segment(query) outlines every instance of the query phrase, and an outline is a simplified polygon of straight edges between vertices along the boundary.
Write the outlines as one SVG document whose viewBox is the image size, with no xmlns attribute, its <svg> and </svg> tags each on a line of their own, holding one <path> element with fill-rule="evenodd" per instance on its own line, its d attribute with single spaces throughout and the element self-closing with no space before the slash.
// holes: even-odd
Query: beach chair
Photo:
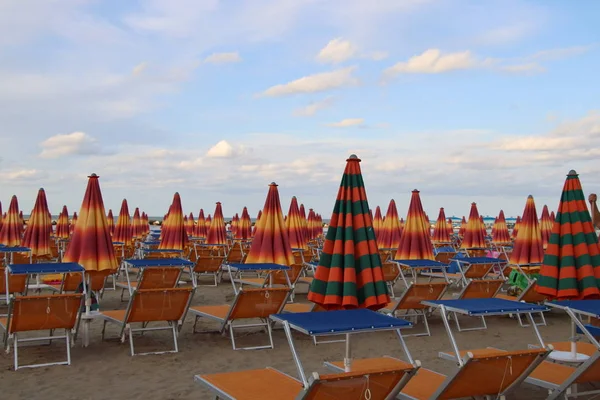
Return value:
<svg viewBox="0 0 600 400">
<path fill-rule="evenodd" d="M 418 367 L 409 366 L 401 368 L 375 368 L 369 371 L 342 373 L 326 375 L 312 374 L 308 381 L 306 389 L 301 382 L 290 376 L 272 368 L 202 375 L 195 375 L 195 381 L 207 387 L 215 394 L 217 399 L 232 400 L 276 399 L 281 400 L 296 400 L 300 399 L 309 400 L 380 400 L 393 399 L 415 373 Z"/>
<path fill-rule="evenodd" d="M 0 266 L 0 296 L 6 299 L 17 294 L 24 294 L 27 289 L 26 285 L 27 281 L 27 275 L 12 275 L 7 271 L 6 267 Z M 8 286 L 8 292 L 6 291 Z"/>
<path fill-rule="evenodd" d="M 138 288 L 132 293 L 127 309 L 123 310 L 102 311 L 98 314 L 103 320 L 102 341 L 105 337 L 106 326 L 108 322 L 116 324 L 120 327 L 120 334 L 121 342 L 125 342 L 125 336 L 129 336 L 130 350 L 131 356 L 138 355 L 173 353 L 179 352 L 177 339 L 179 323 L 183 323 L 185 316 L 193 295 L 193 288 L 144 289 Z M 173 336 L 174 350 L 154 352 L 135 353 L 133 335 L 137 332 L 156 331 L 159 330 L 170 330 Z M 150 322 L 166 322 L 167 326 L 158 326 L 147 327 Z M 134 323 L 143 324 L 140 328 L 133 328 Z"/>
<path fill-rule="evenodd" d="M 520 301 L 530 303 L 543 304 L 547 299 L 547 297 L 538 293 L 535 289 L 537 284 L 535 279 L 532 279 L 530 283 L 525 290 L 524 290 L 517 296 L 513 296 L 501 293 L 496 294 L 496 298 L 514 301 Z M 546 321 L 543 312 L 540 312 L 541 322 L 535 325 L 542 326 L 546 326 Z M 530 324 L 524 324 L 520 315 L 521 314 L 517 314 L 517 318 L 521 327 L 528 327 Z"/>
<path fill-rule="evenodd" d="M 76 327 L 77 316 L 81 314 L 83 299 L 83 294 L 56 294 L 54 295 L 28 296 L 19 296 L 11 299 L 9 309 L 8 316 L 0 319 L 0 326 L 4 331 L 3 342 L 7 352 L 9 352 L 11 339 L 14 349 L 14 369 L 30 367 L 43 367 L 53 365 L 70 365 L 71 361 L 70 351 L 72 330 Z M 19 365 L 18 358 L 18 344 L 24 342 L 51 341 L 64 338 L 66 346 L 67 360 L 58 362 L 24 365 Z M 20 335 L 24 332 L 38 331 L 50 330 L 49 336 L 39 337 L 21 338 Z M 64 335 L 55 337 L 54 330 L 64 330 Z"/>
<path fill-rule="evenodd" d="M 545 360 L 550 351 L 546 349 L 531 349 L 525 350 L 508 352 L 500 350 L 490 351 L 484 354 L 474 354 L 470 352 L 465 352 L 462 360 L 463 365 L 451 375 L 447 376 L 421 367 L 401 391 L 397 398 L 409 400 L 480 398 L 488 396 L 495 399 L 503 399 L 521 383 L 525 380 L 528 375 Z M 375 366 L 384 367 L 402 366 L 408 363 L 389 357 L 358 359 L 352 360 L 351 369 L 356 372 L 367 371 Z M 328 367 L 337 371 L 343 370 L 345 364 L 341 361 L 327 363 Z"/>
<path fill-rule="evenodd" d="M 425 326 L 425 332 L 410 334 L 404 334 L 404 336 L 431 336 L 427 317 L 428 307 L 422 304 L 422 301 L 435 300 L 441 299 L 447 289 L 448 284 L 444 282 L 442 283 L 421 283 L 423 284 L 412 283 L 402 295 L 398 301 L 394 303 L 390 303 L 384 308 L 379 311 L 395 317 L 398 312 L 400 318 L 414 318 L 416 324 L 421 316 Z"/>
<path fill-rule="evenodd" d="M 402 273 L 400 267 L 396 263 L 387 261 L 382 263 L 382 271 L 391 297 L 395 297 L 394 288 L 395 283 L 400 279 Z"/>
<path fill-rule="evenodd" d="M 229 250 L 227 253 L 225 260 L 226 263 L 244 263 L 247 254 L 243 252 L 243 251 L 242 247 L 240 243 L 235 243 Z"/>
<path fill-rule="evenodd" d="M 168 267 L 149 267 L 141 268 L 141 270 L 138 281 L 124 282 L 118 282 L 116 285 L 122 289 L 120 300 L 124 301 L 123 296 L 126 290 L 131 294 L 137 289 L 166 289 L 175 288 L 178 284 L 182 272 L 182 268 L 170 266 Z"/>
<path fill-rule="evenodd" d="M 280 286 L 289 287 L 293 290 L 290 295 L 290 301 L 293 302 L 294 296 L 294 291 L 296 284 L 301 277 L 304 269 L 303 264 L 291 264 L 289 271 L 273 271 L 269 273 L 264 277 L 254 278 L 243 278 L 238 281 L 243 285 L 247 285 L 257 287 L 267 287 Z M 287 273 L 291 286 L 288 286 L 288 279 L 285 278 Z"/>
<path fill-rule="evenodd" d="M 273 348 L 272 327 L 268 319 L 271 314 L 275 314 L 280 313 L 286 303 L 290 293 L 290 288 L 263 288 L 259 289 L 241 289 L 236 296 L 232 305 L 220 305 L 194 306 L 189 308 L 189 312 L 195 316 L 193 332 L 196 333 L 196 326 L 200 318 L 205 318 L 220 322 L 219 332 L 224 333 L 227 328 L 229 330 L 232 346 L 234 350 L 245 349 L 258 349 Z M 234 330 L 242 328 L 252 328 L 255 327 L 261 327 L 266 328 L 269 339 L 269 345 L 246 347 L 237 347 L 235 340 Z M 261 323 L 256 323 L 236 324 L 237 320 L 260 319 Z"/>
<path fill-rule="evenodd" d="M 214 280 L 214 285 L 202 285 L 205 286 L 217 286 L 221 279 L 222 272 L 221 267 L 225 259 L 221 256 L 217 256 L 201 255 L 196 258 L 193 273 L 195 273 L 198 278 L 202 276 L 212 276 Z"/>
<path fill-rule="evenodd" d="M 467 285 L 458 295 L 457 299 L 487 299 L 495 297 L 498 292 L 503 285 L 503 281 L 499 280 L 470 280 Z M 458 331 L 484 330 L 487 329 L 486 321 L 484 316 L 480 316 L 483 325 L 469 328 L 463 328 L 460 326 L 458 314 L 454 312 L 450 313 L 455 321 Z"/>
</svg>

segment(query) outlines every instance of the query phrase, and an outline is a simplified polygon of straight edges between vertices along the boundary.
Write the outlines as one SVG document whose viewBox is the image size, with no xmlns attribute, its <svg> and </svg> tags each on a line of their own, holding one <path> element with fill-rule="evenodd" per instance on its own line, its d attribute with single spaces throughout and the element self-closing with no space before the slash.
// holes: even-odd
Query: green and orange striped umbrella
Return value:
<svg viewBox="0 0 600 400">
<path fill-rule="evenodd" d="M 354 154 L 348 158 L 337 196 L 321 255 L 308 296 L 309 300 L 329 310 L 342 309 L 365 308 L 377 310 L 385 306 L 390 300 L 383 272 L 372 222 L 368 212 L 369 208 L 360 166 L 360 160 Z"/>
<path fill-rule="evenodd" d="M 188 236 L 186 232 L 186 227 L 185 227 L 180 195 L 176 192 L 174 195 L 173 201 L 169 209 L 167 223 L 163 225 L 162 229 L 163 233 L 163 236 L 158 247 L 159 250 L 184 250 L 184 249 L 188 243 Z"/>
<path fill-rule="evenodd" d="M 110 234 L 113 235 L 115 227 L 114 215 L 113 214 L 112 209 L 109 209 L 107 216 L 107 220 Z"/>
<path fill-rule="evenodd" d="M 432 242 L 436 244 L 450 243 L 451 241 L 449 234 L 448 227 L 444 210 L 443 206 L 439 212 L 438 218 L 435 225 L 433 235 Z M 409 214 L 410 212 L 410 206 L 409 208 Z M 411 202 L 412 205 L 412 199 Z M 408 216 L 407 219 L 408 222 Z"/>
<path fill-rule="evenodd" d="M 199 238 L 204 239 L 207 237 L 207 224 L 205 218 L 203 209 L 200 209 L 197 222 L 194 233 L 194 236 Z"/>
<path fill-rule="evenodd" d="M 131 229 L 132 229 L 132 238 L 135 239 L 142 239 L 144 235 L 143 231 L 143 227 L 141 218 L 140 211 L 138 207 L 136 207 L 134 212 Z"/>
<path fill-rule="evenodd" d="M 516 239 L 521 221 L 521 217 L 519 216 L 517 216 L 513 229 L 511 233 L 511 237 L 513 240 Z"/>
<path fill-rule="evenodd" d="M 496 245 L 508 245 L 512 243 L 506 222 L 505 215 L 502 209 L 500 212 L 494 224 L 492 232 L 492 243 Z"/>
<path fill-rule="evenodd" d="M 513 249 L 510 258 L 510 264 L 521 265 L 541 264 L 544 256 L 541 232 L 538 220 L 537 213 L 533 196 L 529 195 L 527 200 L 517 237 L 514 242 Z"/>
<path fill-rule="evenodd" d="M 109 230 L 102 196 L 99 183 L 99 178 L 96 174 L 92 174 L 89 178 L 87 188 L 83 200 L 76 226 L 63 258 L 63 262 L 75 262 L 80 264 L 88 271 L 116 270 L 118 266 Z"/>
<path fill-rule="evenodd" d="M 50 243 L 50 236 L 51 220 L 49 216 L 49 211 L 46 196 L 44 189 L 39 189 L 35 204 L 28 221 L 27 227 L 25 231 L 24 236 L 21 242 L 21 246 L 30 248 L 32 256 L 38 258 L 42 258 L 51 256 Z"/>
<path fill-rule="evenodd" d="M 227 241 L 225 225 L 222 210 L 221 203 L 217 201 L 215 210 L 210 226 L 207 236 L 206 243 L 214 245 L 225 245 Z"/>
<path fill-rule="evenodd" d="M 244 207 L 238 225 L 235 238 L 241 240 L 247 240 L 251 239 L 252 235 L 252 222 L 248 212 L 247 207 Z"/>
<path fill-rule="evenodd" d="M 133 235 L 130 216 L 127 200 L 123 199 L 121 208 L 119 214 L 112 237 L 112 241 L 122 243 L 126 246 L 130 246 L 132 243 Z"/>
<path fill-rule="evenodd" d="M 398 215 L 396 204 L 394 199 L 392 199 L 389 204 L 388 208 L 381 230 L 380 237 L 377 238 L 377 243 L 380 249 L 395 249 L 399 247 L 402 230 Z"/>
<path fill-rule="evenodd" d="M 3 220 L 3 225 L 0 231 L 0 243 L 8 247 L 16 247 L 21 245 L 21 229 L 19 226 L 20 222 L 17 196 L 13 195 L 7 212 Z"/>
<path fill-rule="evenodd" d="M 415 189 L 412 193 L 411 201 L 409 207 L 405 226 L 395 257 L 398 260 L 434 260 L 433 249 L 431 238 L 429 231 L 429 226 L 424 224 L 425 216 L 420 198 L 419 191 Z M 441 207 L 440 212 L 441 220 L 443 224 L 441 231 L 446 233 L 444 209 Z"/>
<path fill-rule="evenodd" d="M 308 250 L 308 242 L 304 235 L 302 225 L 302 221 L 298 204 L 296 196 L 292 197 L 288 213 L 288 217 L 286 221 L 286 228 L 290 243 L 291 249 L 297 249 Z"/>
<path fill-rule="evenodd" d="M 78 216 L 77 212 L 74 212 L 70 222 L 69 228 L 71 236 L 73 234 L 77 223 L 78 217 Z"/>
<path fill-rule="evenodd" d="M 373 220 L 373 225 L 374 231 L 376 238 L 379 238 L 381 234 L 381 230 L 383 225 L 383 220 L 382 218 L 380 206 L 376 206 L 375 214 Z"/>
<path fill-rule="evenodd" d="M 467 222 L 465 216 L 463 216 L 461 222 L 460 229 L 459 227 L 458 235 L 460 238 L 464 238 L 464 235 L 466 231 L 467 227 Z"/>
<path fill-rule="evenodd" d="M 473 202 L 471 205 L 471 211 L 470 209 L 469 219 L 464 234 L 463 240 L 460 247 L 462 249 L 478 249 L 486 247 L 485 238 L 482 230 L 480 217 L 477 208 L 476 203 Z"/>
<path fill-rule="evenodd" d="M 597 238 L 585 200 L 578 174 L 572 169 L 567 176 L 563 189 L 553 229 L 544 258 L 536 288 L 537 292 L 555 299 L 600 299 L 600 251 Z"/>
<path fill-rule="evenodd" d="M 56 238 L 65 240 L 70 237 L 69 222 L 69 216 L 66 204 L 64 205 L 61 213 L 59 216 L 56 226 Z"/>
<path fill-rule="evenodd" d="M 552 232 L 553 222 L 551 219 L 547 205 L 544 205 L 541 216 L 540 224 L 540 228 L 542 237 L 543 248 L 546 249 L 548 244 L 551 233 Z"/>
<path fill-rule="evenodd" d="M 257 225 L 256 232 L 245 262 L 249 264 L 256 263 L 273 263 L 283 265 L 291 265 L 294 261 L 294 257 L 285 225 L 277 186 L 274 182 L 269 185 L 269 189 L 260 220 Z"/>
</svg>

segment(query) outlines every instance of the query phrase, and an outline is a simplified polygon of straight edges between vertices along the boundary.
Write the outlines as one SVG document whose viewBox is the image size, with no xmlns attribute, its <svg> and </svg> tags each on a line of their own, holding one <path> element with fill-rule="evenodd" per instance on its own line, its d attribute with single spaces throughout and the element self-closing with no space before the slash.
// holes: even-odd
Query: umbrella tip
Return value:
<svg viewBox="0 0 600 400">
<path fill-rule="evenodd" d="M 271 182 L 269 186 L 278 186 L 275 182 Z"/>
<path fill-rule="evenodd" d="M 92 173 L 89 177 L 88 175 L 88 178 L 99 178 L 99 177 L 96 173 Z"/>
<path fill-rule="evenodd" d="M 361 161 L 356 154 L 351 154 L 346 161 L 359 161 L 359 162 Z"/>
<path fill-rule="evenodd" d="M 568 174 L 568 176 L 576 176 L 577 174 L 575 170 L 570 170 Z"/>
<path fill-rule="evenodd" d="M 533 197 L 530 193 L 530 195 L 528 195 L 528 199 L 533 199 Z"/>
</svg>

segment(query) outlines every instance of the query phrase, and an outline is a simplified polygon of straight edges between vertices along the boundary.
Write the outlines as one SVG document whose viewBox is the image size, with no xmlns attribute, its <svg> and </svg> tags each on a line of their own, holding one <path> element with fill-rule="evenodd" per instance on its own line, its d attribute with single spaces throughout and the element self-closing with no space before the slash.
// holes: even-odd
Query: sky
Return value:
<svg viewBox="0 0 600 400">
<path fill-rule="evenodd" d="M 213 212 L 217 201 L 222 202 L 225 217 L 241 212 L 245 205 L 253 217 L 263 206 L 270 181 L 278 184 L 284 213 L 292 196 L 329 219 L 348 155 L 359 155 L 370 207 L 380 205 L 384 213 L 391 198 L 396 200 L 400 216 L 406 215 L 412 189 L 418 189 L 426 212 L 433 220 L 442 206 L 449 215 L 468 215 L 471 202 L 476 202 L 481 214 L 494 216 L 503 208 L 507 216 L 521 215 L 528 195 L 534 195 L 539 213 L 544 203 L 556 211 L 566 174 L 573 168 L 579 173 L 585 195 L 600 191 L 600 78 L 600 32 L 597 28 L 599 1 L 443 0 L 0 0 L 0 200 L 5 211 L 14 193 L 26 215 L 32 209 L 38 188 L 45 188 L 51 210 L 57 214 L 65 203 L 71 212 L 79 210 L 89 174 L 98 173 L 106 208 L 118 212 L 122 198 L 151 215 L 164 215 L 176 191 L 180 193 L 185 213 Z"/>
</svg>

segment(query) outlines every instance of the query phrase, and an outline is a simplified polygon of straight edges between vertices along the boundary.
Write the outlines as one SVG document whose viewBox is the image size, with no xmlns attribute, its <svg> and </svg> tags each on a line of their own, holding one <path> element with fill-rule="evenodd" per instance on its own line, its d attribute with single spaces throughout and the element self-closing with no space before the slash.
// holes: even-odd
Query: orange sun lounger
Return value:
<svg viewBox="0 0 600 400">
<path fill-rule="evenodd" d="M 189 312 L 195 316 L 195 321 L 193 330 L 196 334 L 196 326 L 200 318 L 207 318 L 217 321 L 221 324 L 219 332 L 223 333 L 228 328 L 232 344 L 234 350 L 243 349 L 256 349 L 273 348 L 272 327 L 268 319 L 270 315 L 279 313 L 283 308 L 289 296 L 290 292 L 290 288 L 262 288 L 260 289 L 250 289 L 240 290 L 236 296 L 232 305 L 220 305 L 194 306 L 189 308 Z M 253 327 L 263 327 L 267 329 L 270 344 L 265 346 L 245 347 L 236 347 L 234 333 L 234 329 L 245 328 L 250 328 Z M 260 319 L 261 323 L 241 324 L 234 324 L 236 321 L 245 319 Z"/>
<path fill-rule="evenodd" d="M 380 400 L 393 399 L 416 371 L 415 367 L 408 365 L 408 367 L 394 368 L 377 368 L 367 371 L 333 374 L 320 376 L 315 372 L 309 380 L 308 385 L 305 389 L 301 382 L 286 374 L 271 368 L 194 376 L 195 381 L 206 386 L 215 394 L 217 399 L 230 400 L 256 400 L 261 399 L 294 400 L 298 399 L 311 400 Z"/>
<path fill-rule="evenodd" d="M 0 318 L 0 325 L 4 331 L 4 346 L 9 352 L 11 338 L 14 348 L 14 369 L 29 367 L 43 367 L 53 365 L 70 365 L 71 361 L 70 351 L 72 331 L 75 327 L 78 315 L 81 314 L 83 294 L 53 294 L 55 295 L 19 296 L 11 299 L 7 318 Z M 50 340 L 65 339 L 67 360 L 59 362 L 24 365 L 18 365 L 18 343 Z M 51 335 L 42 337 L 20 338 L 22 332 L 49 330 Z M 56 329 L 64 329 L 64 335 L 60 336 L 52 335 Z"/>
</svg>

